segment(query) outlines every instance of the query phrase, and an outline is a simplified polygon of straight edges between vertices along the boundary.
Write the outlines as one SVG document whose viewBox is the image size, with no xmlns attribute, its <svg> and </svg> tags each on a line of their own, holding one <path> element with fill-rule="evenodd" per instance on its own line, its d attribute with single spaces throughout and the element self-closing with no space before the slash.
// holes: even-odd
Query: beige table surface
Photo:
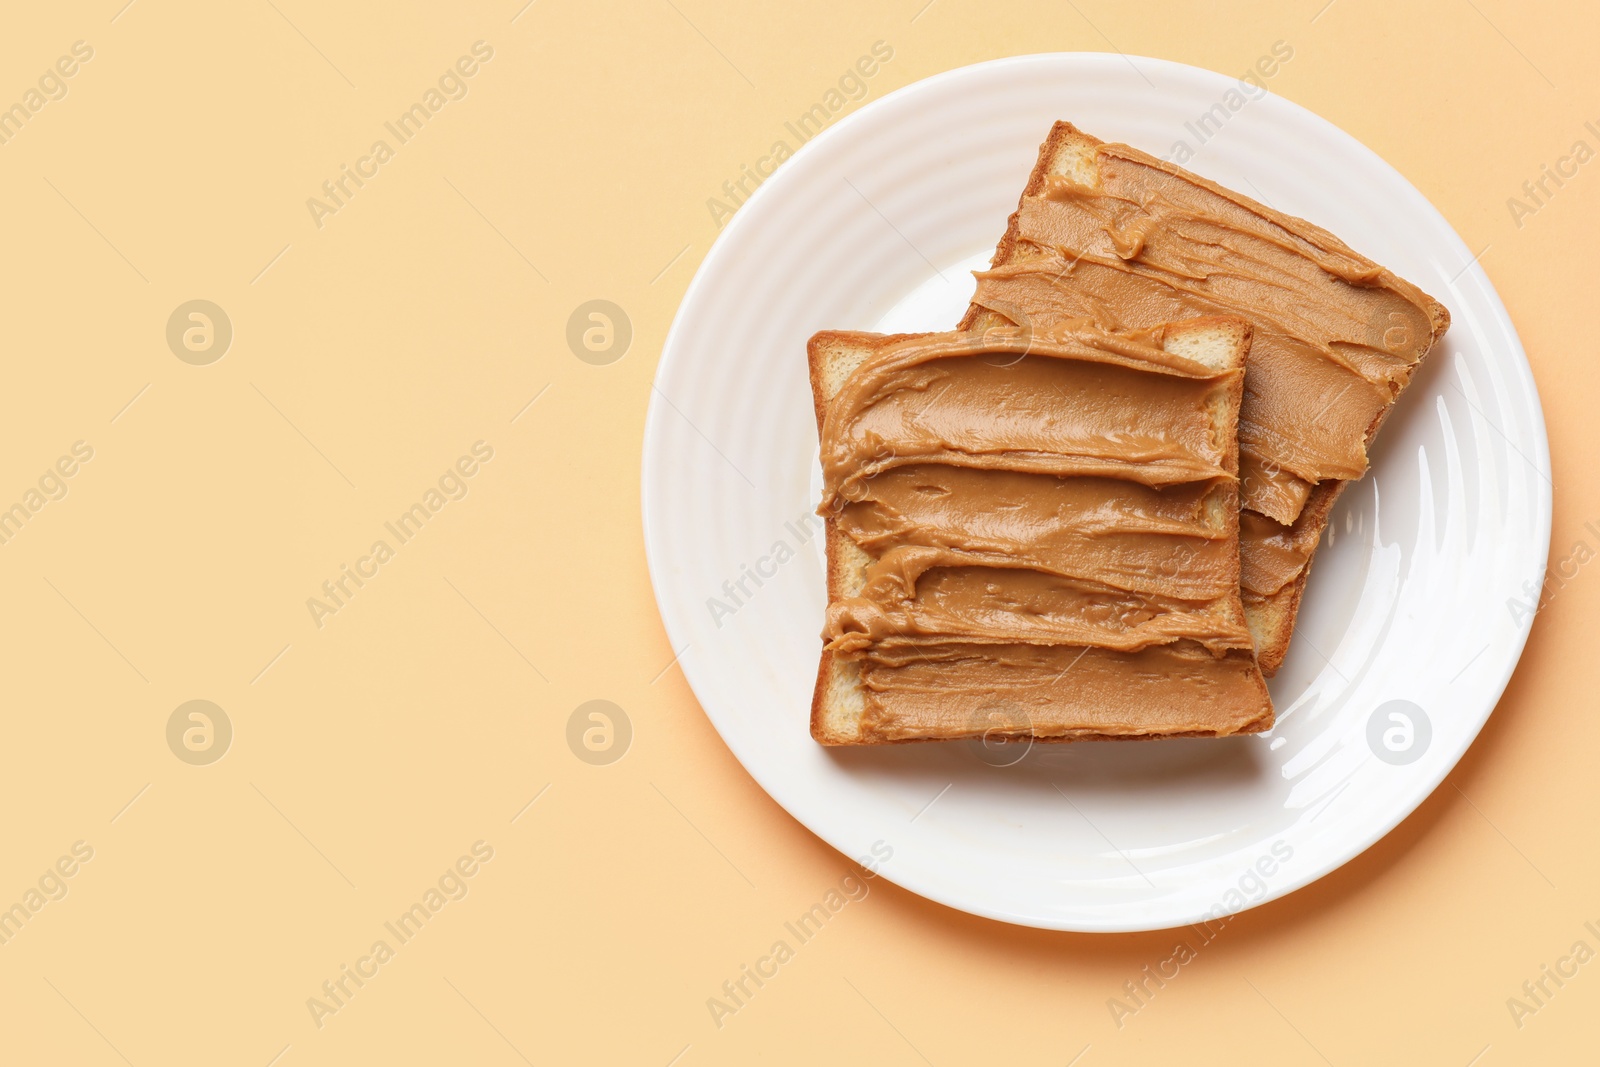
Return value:
<svg viewBox="0 0 1600 1067">
<path fill-rule="evenodd" d="M 1600 543 L 1594 457 L 1600 400 L 1592 331 L 1600 251 L 1600 78 L 1595 7 L 1486 0 L 1002 5 L 953 0 L 753 6 L 698 0 L 315 4 L 302 0 L 102 0 L 8 7 L 0 56 L 0 177 L 6 209 L 0 283 L 0 509 L 20 505 L 0 550 L 5 655 L 0 823 L 0 943 L 0 1060 L 8 1064 L 801 1063 L 1543 1064 L 1599 1061 L 1600 963 L 1587 962 L 1521 1013 L 1507 1003 L 1582 943 L 1600 951 L 1600 741 L 1593 641 L 1600 571 L 1581 570 L 1548 601 L 1500 708 L 1448 782 L 1384 842 L 1314 886 L 1242 916 L 1131 1016 L 1108 1004 L 1191 933 L 1088 937 L 1012 928 L 951 911 L 877 880 L 731 1016 L 706 1005 L 850 869 L 769 799 L 723 747 L 676 667 L 648 585 L 639 513 L 640 436 L 661 343 L 683 291 L 719 231 L 710 200 L 879 41 L 893 53 L 865 83 L 865 99 L 972 61 L 1042 50 L 1123 50 L 1240 74 L 1281 40 L 1294 50 L 1270 87 L 1352 132 L 1416 183 L 1481 256 L 1519 328 L 1544 395 L 1556 487 L 1552 558 Z M 622 307 L 634 334 L 622 359 L 594 366 L 568 348 L 567 319 L 592 298 Z M 623 708 L 633 736 L 620 762 L 583 763 L 566 741 L 573 710 L 597 698 Z M 1522 190 L 1582 142 L 1586 164 L 1536 206 Z M 387 528 L 420 502 L 429 518 L 397 536 Z"/>
</svg>

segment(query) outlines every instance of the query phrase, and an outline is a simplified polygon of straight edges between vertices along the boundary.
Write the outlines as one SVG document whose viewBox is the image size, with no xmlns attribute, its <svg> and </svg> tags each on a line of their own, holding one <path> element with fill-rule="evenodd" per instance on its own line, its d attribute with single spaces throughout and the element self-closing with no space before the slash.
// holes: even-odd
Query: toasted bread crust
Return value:
<svg viewBox="0 0 1600 1067">
<path fill-rule="evenodd" d="M 926 333 L 887 335 L 848 331 L 822 331 L 810 338 L 807 345 L 808 369 L 814 404 L 814 412 L 819 440 L 823 431 L 829 395 L 826 383 L 827 359 L 832 350 L 844 348 L 870 353 L 901 341 L 926 336 Z M 890 742 L 845 735 L 830 728 L 825 717 L 826 699 L 834 678 L 835 658 L 833 651 L 824 650 L 821 655 L 811 708 L 810 729 L 813 738 L 823 744 L 836 745 Z M 827 596 L 830 603 L 844 596 L 838 540 L 841 536 L 834 515 L 824 515 L 824 536 Z"/>
</svg>

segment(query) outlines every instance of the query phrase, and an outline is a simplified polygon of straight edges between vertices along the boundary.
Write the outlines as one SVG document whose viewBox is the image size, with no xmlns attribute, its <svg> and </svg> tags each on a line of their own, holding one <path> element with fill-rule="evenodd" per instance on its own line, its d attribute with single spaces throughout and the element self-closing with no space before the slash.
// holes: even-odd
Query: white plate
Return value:
<svg viewBox="0 0 1600 1067">
<path fill-rule="evenodd" d="M 728 224 L 689 288 L 662 353 L 644 439 L 643 518 L 654 589 L 674 650 L 706 713 L 738 759 L 781 806 L 850 858 L 891 855 L 878 871 L 906 888 L 952 907 L 1010 922 L 1057 930 L 1157 930 L 1240 910 L 1299 888 L 1353 858 L 1400 822 L 1441 782 L 1485 723 L 1522 651 L 1528 622 L 1507 607 L 1544 574 L 1552 513 L 1547 439 L 1531 371 L 1504 307 L 1471 252 L 1423 196 L 1380 158 L 1328 122 L 1271 94 L 1226 112 L 1233 79 L 1166 61 L 1099 54 L 1051 54 L 1008 59 L 955 70 L 900 90 L 825 130 L 766 182 Z M 1454 325 L 1407 391 L 1372 452 L 1372 471 L 1344 494 L 1319 553 L 1288 662 L 1271 685 L 1279 722 L 1270 736 L 995 749 L 960 743 L 826 751 L 807 735 L 825 599 L 821 549 L 804 524 L 818 500 L 817 443 L 803 350 L 819 328 L 948 329 L 956 322 L 1022 188 L 1043 136 L 1055 118 L 1165 156 L 1181 138 L 1197 149 L 1191 169 L 1326 227 L 1446 303 Z M 1188 126 L 1221 102 L 1228 118 L 1203 146 Z"/>
</svg>

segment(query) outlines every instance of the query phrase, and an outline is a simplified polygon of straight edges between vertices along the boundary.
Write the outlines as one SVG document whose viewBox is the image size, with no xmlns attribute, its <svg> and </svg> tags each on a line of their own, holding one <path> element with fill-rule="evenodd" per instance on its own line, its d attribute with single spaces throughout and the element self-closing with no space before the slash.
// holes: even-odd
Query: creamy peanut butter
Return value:
<svg viewBox="0 0 1600 1067">
<path fill-rule="evenodd" d="M 829 652 L 858 662 L 868 718 L 880 736 L 966 736 L 993 730 L 1027 732 L 1043 718 L 1059 733 L 1230 733 L 1271 714 L 1239 596 L 1237 446 L 1232 437 L 1242 369 L 1218 369 L 1164 350 L 1153 330 L 1118 335 L 1065 319 L 1046 329 L 926 335 L 883 347 L 858 366 L 828 403 L 820 424 L 825 516 L 868 557 L 857 590 L 830 603 L 824 634 Z"/>
<path fill-rule="evenodd" d="M 1316 546 L 1316 534 L 1308 537 L 1294 526 L 1286 527 L 1267 517 L 1250 511 L 1243 511 L 1240 516 L 1241 583 L 1244 593 L 1259 598 L 1266 598 L 1278 593 L 1297 578 L 1309 561 Z"/>
</svg>

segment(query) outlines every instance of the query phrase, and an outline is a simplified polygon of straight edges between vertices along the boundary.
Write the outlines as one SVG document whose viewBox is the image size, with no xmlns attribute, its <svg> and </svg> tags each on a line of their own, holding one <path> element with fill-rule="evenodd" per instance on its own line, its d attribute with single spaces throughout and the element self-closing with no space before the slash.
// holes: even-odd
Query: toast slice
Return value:
<svg viewBox="0 0 1600 1067">
<path fill-rule="evenodd" d="M 1006 327 L 974 335 L 819 332 L 808 344 L 810 375 L 829 498 L 823 502 L 831 640 L 822 653 L 812 704 L 811 735 L 826 745 L 859 745 L 960 738 L 1060 741 L 1230 735 L 1270 729 L 1274 716 L 1237 590 L 1238 487 L 1236 422 L 1250 329 L 1241 319 L 1203 318 L 1121 339 L 1083 323 L 1038 333 Z M 841 439 L 853 398 L 881 411 L 895 396 L 875 375 L 882 366 L 941 366 L 941 360 L 916 363 L 921 355 L 963 351 L 993 366 L 1005 404 L 984 396 L 976 410 L 1027 406 L 1021 363 L 1083 357 L 1087 343 L 1115 348 L 1119 374 L 1174 377 L 1202 398 L 1191 415 L 1203 428 L 1207 464 L 1185 469 L 1148 458 L 1114 468 L 1104 457 L 1017 451 L 1015 439 L 950 449 L 942 432 L 920 447 L 896 438 L 883 420 L 865 432 L 873 443 L 869 464 L 830 468 L 830 443 Z M 1047 594 L 1016 615 L 988 609 L 976 620 L 941 601 L 951 576 L 957 584 L 972 575 L 1007 608 L 1028 582 L 1046 581 Z M 949 426 L 937 390 L 955 378 L 941 370 L 906 387 L 911 422 Z M 1108 509 L 1120 508 L 1130 529 L 1126 552 L 1106 528 Z M 921 504 L 955 499 L 955 526 Z M 961 512 L 962 494 L 974 494 L 1004 506 Z M 1137 612 L 1107 615 L 1103 605 L 1140 601 Z M 1094 606 L 1085 617 L 1055 618 L 1080 601 Z M 1008 516 L 1011 540 L 993 536 L 996 516 Z M 1102 624 L 1106 617 L 1139 619 L 1133 628 Z M 1130 408 L 1114 425 L 1135 425 L 1140 413 Z"/>
<path fill-rule="evenodd" d="M 1413 285 L 1357 253 L 1326 231 L 1125 145 L 1102 142 L 1059 121 L 1043 145 L 1020 202 L 960 326 L 964 331 L 1019 323 L 1038 330 L 1063 319 L 1090 318 L 1110 329 L 1139 328 L 1196 315 L 1237 314 L 1256 328 L 1240 421 L 1242 503 L 1260 520 L 1241 525 L 1243 600 L 1264 674 L 1272 676 L 1284 660 L 1319 537 L 1344 483 L 1365 473 L 1367 447 L 1414 371 L 1449 325 L 1448 310 Z"/>
</svg>

